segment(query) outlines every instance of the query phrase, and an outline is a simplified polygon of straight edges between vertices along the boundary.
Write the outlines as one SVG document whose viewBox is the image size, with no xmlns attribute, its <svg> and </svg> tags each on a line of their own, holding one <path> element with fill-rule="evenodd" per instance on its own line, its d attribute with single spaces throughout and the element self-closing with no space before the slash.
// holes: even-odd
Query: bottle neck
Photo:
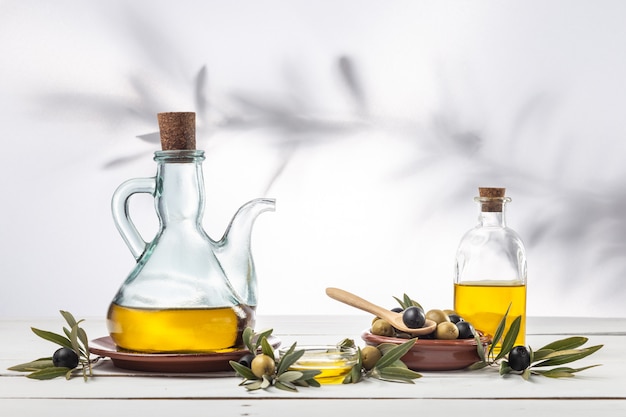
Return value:
<svg viewBox="0 0 626 417">
<path fill-rule="evenodd" d="M 157 211 L 161 221 L 164 226 L 171 223 L 189 222 L 200 223 L 202 219 L 204 204 L 204 188 L 202 166 L 204 151 L 157 151 L 154 160 L 158 162 L 156 182 L 156 198 Z"/>
<path fill-rule="evenodd" d="M 479 217 L 479 222 L 480 226 L 485 227 L 506 227 L 504 208 L 503 207 L 503 211 L 498 212 L 486 211 L 481 211 Z"/>
<path fill-rule="evenodd" d="M 474 200 L 480 204 L 479 226 L 486 227 L 506 227 L 505 212 L 506 204 L 512 200 L 507 197 L 476 197 Z"/>
</svg>

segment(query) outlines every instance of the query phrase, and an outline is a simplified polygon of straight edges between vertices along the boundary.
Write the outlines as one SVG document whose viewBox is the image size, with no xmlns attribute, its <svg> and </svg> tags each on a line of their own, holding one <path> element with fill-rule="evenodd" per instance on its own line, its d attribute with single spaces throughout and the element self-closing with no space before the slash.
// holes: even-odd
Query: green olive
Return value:
<svg viewBox="0 0 626 417">
<path fill-rule="evenodd" d="M 251 365 L 251 369 L 255 376 L 261 378 L 265 375 L 273 375 L 275 371 L 275 363 L 274 359 L 267 355 L 263 354 L 259 354 L 252 360 Z"/>
<path fill-rule="evenodd" d="M 365 369 L 369 370 L 373 368 L 382 356 L 381 351 L 377 347 L 368 345 L 361 349 L 361 354 L 362 364 Z"/>
<path fill-rule="evenodd" d="M 445 340 L 450 340 L 457 339 L 459 335 L 459 331 L 457 327 L 454 323 L 450 322 L 440 322 L 437 326 L 435 333 L 435 338 Z"/>
<path fill-rule="evenodd" d="M 394 335 L 394 328 L 386 320 L 380 319 L 375 321 L 372 325 L 371 330 L 372 334 L 382 336 L 386 336 L 390 337 Z"/>
<path fill-rule="evenodd" d="M 443 311 L 439 309 L 430 309 L 426 314 L 426 319 L 432 320 L 433 321 L 438 324 L 444 322 L 450 322 L 450 320 L 447 314 Z"/>
</svg>

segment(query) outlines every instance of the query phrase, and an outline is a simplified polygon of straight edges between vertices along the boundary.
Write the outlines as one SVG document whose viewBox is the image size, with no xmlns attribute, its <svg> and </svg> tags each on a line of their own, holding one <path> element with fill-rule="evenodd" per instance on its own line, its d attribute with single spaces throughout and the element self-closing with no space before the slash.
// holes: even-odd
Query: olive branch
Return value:
<svg viewBox="0 0 626 417">
<path fill-rule="evenodd" d="M 574 377 L 575 373 L 598 366 L 599 364 L 576 368 L 559 366 L 584 358 L 598 351 L 604 345 L 599 345 L 578 349 L 587 342 L 588 338 L 580 336 L 574 336 L 554 341 L 535 351 L 531 347 L 519 346 L 513 346 L 520 330 L 521 316 L 517 316 L 513 321 L 508 331 L 504 334 L 506 319 L 510 309 L 510 304 L 496 329 L 490 348 L 486 353 L 478 335 L 474 335 L 477 342 L 477 351 L 480 361 L 468 366 L 471 371 L 495 366 L 499 367 L 499 372 L 501 376 L 508 374 L 520 374 L 525 380 L 529 380 L 532 375 L 540 375 L 553 378 Z M 496 355 L 494 347 L 502 340 L 500 351 Z M 551 366 L 555 367 L 548 369 L 537 369 Z"/>
<path fill-rule="evenodd" d="M 20 372 L 30 372 L 26 377 L 34 379 L 45 380 L 63 376 L 67 379 L 71 378 L 75 371 L 81 371 L 85 381 L 93 375 L 92 366 L 99 358 L 92 359 L 90 355 L 87 335 L 85 330 L 79 326 L 84 320 L 77 321 L 71 313 L 66 311 L 61 310 L 60 312 L 69 327 L 63 327 L 63 335 L 52 332 L 31 327 L 31 329 L 37 336 L 61 346 L 53 356 L 41 358 L 25 363 L 13 366 L 7 369 Z M 76 354 L 75 361 L 67 361 L 60 360 L 55 357 L 58 353 L 69 354 L 70 357 Z M 68 362 L 76 363 L 76 366 L 66 366 Z"/>
<path fill-rule="evenodd" d="M 274 350 L 266 339 L 271 335 L 272 329 L 257 334 L 250 328 L 245 328 L 243 335 L 244 344 L 253 357 L 251 361 L 244 357 L 238 361 L 228 361 L 236 373 L 244 379 L 240 384 L 250 391 L 260 389 L 266 389 L 273 386 L 286 391 L 297 392 L 297 387 L 320 387 L 320 383 L 315 377 L 321 374 L 320 370 L 290 370 L 304 354 L 305 350 L 296 350 L 297 343 L 293 343 L 289 349 L 276 360 Z M 342 384 L 351 384 L 360 382 L 365 378 L 371 377 L 386 381 L 413 383 L 413 379 L 421 378 L 421 374 L 411 370 L 399 359 L 411 349 L 416 340 L 410 340 L 400 345 L 385 343 L 375 347 L 381 354 L 371 368 L 365 366 L 361 349 L 357 348 L 357 360 L 343 379 Z M 345 339 L 336 345 L 338 349 L 355 348 L 354 340 Z"/>
</svg>

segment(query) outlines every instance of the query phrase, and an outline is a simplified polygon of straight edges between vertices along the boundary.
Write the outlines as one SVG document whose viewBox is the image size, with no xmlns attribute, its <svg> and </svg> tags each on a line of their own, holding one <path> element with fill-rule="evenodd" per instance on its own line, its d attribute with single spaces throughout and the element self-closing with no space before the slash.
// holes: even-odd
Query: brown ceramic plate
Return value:
<svg viewBox="0 0 626 417">
<path fill-rule="evenodd" d="M 477 350 L 477 344 L 476 339 L 437 340 L 418 338 L 412 348 L 400 359 L 406 364 L 408 368 L 417 371 L 436 371 L 457 370 L 465 368 L 475 362 L 480 361 Z M 381 336 L 372 334 L 369 330 L 365 330 L 361 335 L 366 344 L 376 346 L 382 343 L 402 344 L 408 339 Z M 481 335 L 481 342 L 486 350 L 491 340 L 490 336 Z"/>
<path fill-rule="evenodd" d="M 89 349 L 92 354 L 110 358 L 116 367 L 124 369 L 153 372 L 182 373 L 207 372 L 232 371 L 229 360 L 237 361 L 250 351 L 246 349 L 236 350 L 228 352 L 212 353 L 139 353 L 120 350 L 109 336 L 89 341 Z M 275 348 L 280 347 L 280 341 L 277 337 L 269 335 L 268 342 Z"/>
</svg>

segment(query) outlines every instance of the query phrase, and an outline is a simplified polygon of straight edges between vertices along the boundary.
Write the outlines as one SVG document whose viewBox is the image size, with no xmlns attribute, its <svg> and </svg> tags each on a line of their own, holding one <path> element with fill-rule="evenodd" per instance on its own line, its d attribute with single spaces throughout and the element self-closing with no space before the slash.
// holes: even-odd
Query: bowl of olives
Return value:
<svg viewBox="0 0 626 417">
<path fill-rule="evenodd" d="M 370 328 L 364 331 L 361 336 L 367 345 L 377 346 L 384 343 L 401 344 L 412 338 L 416 339 L 414 345 L 401 359 L 409 369 L 416 371 L 442 371 L 463 369 L 480 360 L 478 353 L 478 339 L 486 353 L 491 341 L 491 337 L 474 328 L 471 324 L 451 310 L 443 310 L 433 309 L 424 314 L 425 319 L 436 321 L 437 325 L 432 333 L 416 337 L 406 333 L 399 331 L 384 320 L 377 317 L 373 320 Z M 412 308 L 407 314 L 412 317 L 415 313 Z"/>
</svg>

